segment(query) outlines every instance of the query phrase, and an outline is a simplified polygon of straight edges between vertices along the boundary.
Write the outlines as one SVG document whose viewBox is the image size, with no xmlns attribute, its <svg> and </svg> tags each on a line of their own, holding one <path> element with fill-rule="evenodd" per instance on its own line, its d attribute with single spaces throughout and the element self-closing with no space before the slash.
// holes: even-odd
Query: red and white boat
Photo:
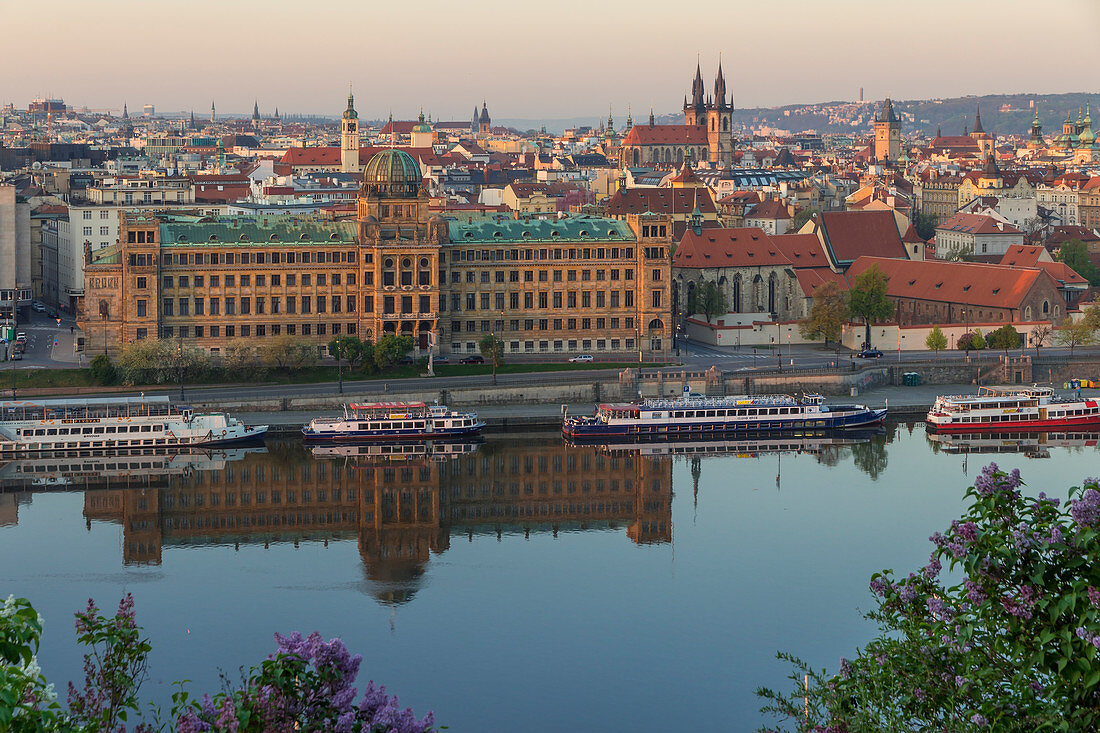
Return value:
<svg viewBox="0 0 1100 733">
<path fill-rule="evenodd" d="M 1100 426 L 1100 403 L 1091 399 L 1058 396 L 1050 387 L 1011 387 L 981 387 L 977 395 L 939 396 L 927 416 L 927 426 L 936 432 L 959 433 L 1065 430 Z"/>
</svg>

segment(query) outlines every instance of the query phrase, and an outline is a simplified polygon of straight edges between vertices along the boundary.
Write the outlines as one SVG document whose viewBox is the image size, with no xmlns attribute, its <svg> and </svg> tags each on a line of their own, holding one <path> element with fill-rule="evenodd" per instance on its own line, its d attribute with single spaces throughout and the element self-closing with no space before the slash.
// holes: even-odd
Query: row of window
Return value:
<svg viewBox="0 0 1100 733">
<path fill-rule="evenodd" d="M 452 293 L 450 297 L 450 308 L 451 312 L 483 310 L 504 310 L 507 295 L 508 309 L 519 309 L 522 295 L 522 307 L 526 309 L 539 308 L 593 308 L 593 291 L 585 291 L 576 291 L 562 292 L 558 291 L 550 292 L 534 292 L 487 293 Z M 602 308 L 634 307 L 634 291 L 627 291 L 595 291 L 595 307 Z M 447 300 L 445 295 L 441 295 L 439 300 L 441 312 L 447 310 Z"/>
<path fill-rule="evenodd" d="M 634 268 L 612 269 L 581 270 L 522 270 L 522 281 L 528 283 L 536 281 L 536 271 L 538 282 L 561 282 L 565 281 L 574 282 L 579 280 L 583 282 L 608 280 L 615 281 L 623 280 L 632 281 L 634 277 Z M 506 270 L 497 270 L 491 273 L 487 270 L 477 271 L 466 269 L 464 282 L 489 284 L 491 276 L 494 283 L 505 283 Z M 521 275 L 519 270 L 511 270 L 507 272 L 507 282 L 520 283 Z M 451 282 L 456 284 L 463 281 L 462 271 L 451 270 Z M 653 270 L 653 280 L 661 280 L 660 270 Z"/>
<path fill-rule="evenodd" d="M 99 218 L 102 220 L 107 220 L 111 218 L 111 211 L 103 210 L 98 213 L 100 214 Z M 86 210 L 82 212 L 82 220 L 92 220 L 92 211 Z"/>
<path fill-rule="evenodd" d="M 301 314 L 355 312 L 356 296 L 306 296 L 278 297 L 242 297 L 178 299 L 164 298 L 161 302 L 163 316 L 193 316 L 246 315 L 272 313 Z M 148 300 L 136 299 L 136 317 L 148 317 Z M 406 298 L 410 303 L 410 309 L 402 312 L 411 312 L 411 298 Z M 427 299 L 425 295 L 422 299 L 422 306 Z M 373 299 L 368 298 L 373 310 Z M 426 308 L 420 312 L 430 312 Z"/>
<path fill-rule="evenodd" d="M 487 249 L 471 248 L 456 248 L 451 250 L 452 262 L 530 261 L 569 260 L 584 259 L 582 260 L 624 259 L 629 260 L 634 258 L 634 247 L 572 247 L 566 248 Z M 446 249 L 440 252 L 441 263 L 445 262 Z"/>
<path fill-rule="evenodd" d="M 224 338 L 278 336 L 284 334 L 309 336 L 316 335 L 321 336 L 346 334 L 353 335 L 357 332 L 357 325 L 353 323 L 336 323 L 327 324 L 268 324 L 214 325 L 178 326 L 178 338 L 221 338 L 224 332 Z M 162 337 L 168 339 L 177 337 L 177 328 L 165 325 L 161 330 Z M 136 328 L 136 340 L 143 340 L 149 338 L 149 328 Z"/>
<path fill-rule="evenodd" d="M 531 340 L 523 341 L 513 340 L 505 342 L 505 351 L 512 353 L 557 353 L 586 351 L 634 351 L 641 344 L 632 338 L 622 339 L 617 338 L 605 339 L 597 339 L 545 340 L 535 341 Z M 451 342 L 451 352 L 460 354 L 464 350 L 472 353 L 478 351 L 477 342 Z M 650 343 L 650 349 L 660 351 L 661 339 L 653 339 Z"/>
<path fill-rule="evenodd" d="M 72 427 L 57 427 L 16 430 L 16 435 L 31 436 L 77 435 L 110 434 L 133 432 L 152 432 L 155 426 L 158 430 L 165 430 L 167 425 L 137 424 L 123 424 L 116 426 Z"/>
<path fill-rule="evenodd" d="M 325 251 L 301 250 L 303 251 L 245 252 L 197 252 L 164 252 L 161 256 L 162 265 L 242 265 L 265 264 L 331 264 L 354 263 L 358 261 L 355 250 Z"/>
<path fill-rule="evenodd" d="M 610 329 L 614 330 L 623 329 L 630 330 L 634 328 L 634 318 L 630 317 L 621 319 L 616 317 L 610 318 L 599 317 L 594 319 L 590 318 L 548 319 L 512 319 L 508 321 L 509 326 L 508 331 L 517 331 L 521 330 L 528 331 L 566 330 L 573 331 L 579 327 L 583 330 L 590 330 L 594 321 L 596 330 Z M 488 333 L 497 330 L 504 330 L 504 321 L 499 319 L 494 321 L 487 320 L 475 321 L 451 321 L 451 329 L 454 333 L 478 331 Z"/>
<path fill-rule="evenodd" d="M 256 287 L 265 287 L 268 283 L 268 275 L 262 273 L 254 275 L 242 273 L 238 276 L 233 274 L 217 275 L 193 275 L 193 283 L 195 288 L 209 287 L 235 287 L 238 283 L 242 287 L 251 287 L 254 281 Z M 356 273 L 315 273 L 301 273 L 300 278 L 301 285 L 307 287 L 314 285 L 323 286 L 330 284 L 336 286 L 343 284 L 356 285 Z M 177 277 L 169 276 L 162 276 L 162 287 L 166 289 L 179 288 L 183 289 L 191 287 L 192 276 L 181 275 Z M 299 277 L 296 273 L 285 273 L 285 282 L 288 287 L 298 286 Z M 270 276 L 270 284 L 274 287 L 281 287 L 283 282 L 283 274 L 273 272 Z M 146 278 L 138 278 L 140 288 L 146 287 Z"/>
</svg>

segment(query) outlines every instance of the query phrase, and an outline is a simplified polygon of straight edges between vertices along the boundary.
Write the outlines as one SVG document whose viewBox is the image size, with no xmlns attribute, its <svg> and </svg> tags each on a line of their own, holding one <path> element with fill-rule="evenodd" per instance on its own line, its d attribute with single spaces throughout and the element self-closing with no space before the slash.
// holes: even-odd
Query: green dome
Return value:
<svg viewBox="0 0 1100 733">
<path fill-rule="evenodd" d="M 367 163 L 364 170 L 362 188 L 363 193 L 385 198 L 416 198 L 422 184 L 422 173 L 418 162 L 406 152 L 396 149 L 387 149 L 374 154 Z"/>
<path fill-rule="evenodd" d="M 413 126 L 412 132 L 417 133 L 428 133 L 432 132 L 431 126 L 425 122 L 425 118 L 423 112 L 421 111 L 418 119 L 418 123 Z"/>
</svg>

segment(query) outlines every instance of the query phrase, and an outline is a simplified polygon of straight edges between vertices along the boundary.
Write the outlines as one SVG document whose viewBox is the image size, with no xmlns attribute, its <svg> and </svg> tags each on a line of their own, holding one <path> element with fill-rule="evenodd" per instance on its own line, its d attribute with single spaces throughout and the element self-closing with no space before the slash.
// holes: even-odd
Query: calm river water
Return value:
<svg viewBox="0 0 1100 733">
<path fill-rule="evenodd" d="M 857 443 L 829 437 L 787 438 L 737 445 L 568 447 L 555 435 L 491 435 L 479 445 L 436 446 L 430 455 L 315 454 L 297 443 L 272 441 L 265 447 L 175 456 L 55 457 L 0 464 L 0 593 L 29 597 L 47 620 L 40 662 L 59 689 L 82 674 L 71 619 L 90 596 L 109 608 L 130 591 L 154 649 L 145 698 L 166 705 L 175 679 L 190 679 L 193 692 L 217 691 L 219 673 L 260 662 L 273 648 L 272 632 L 298 630 L 340 637 L 364 658 L 359 682 L 378 679 L 421 714 L 431 708 L 452 731 L 671 730 L 752 730 L 763 722 L 752 690 L 759 685 L 783 686 L 787 669 L 773 658 L 776 650 L 790 650 L 817 665 L 833 667 L 874 632 L 858 611 L 869 606 L 868 577 L 880 568 L 917 569 L 929 554 L 928 536 L 960 513 L 964 488 L 988 460 L 1021 469 L 1032 490 L 1064 496 L 1067 486 L 1097 472 L 1096 436 L 1058 436 L 983 452 L 990 446 L 933 444 L 920 424 L 892 424 L 884 434 Z"/>
</svg>

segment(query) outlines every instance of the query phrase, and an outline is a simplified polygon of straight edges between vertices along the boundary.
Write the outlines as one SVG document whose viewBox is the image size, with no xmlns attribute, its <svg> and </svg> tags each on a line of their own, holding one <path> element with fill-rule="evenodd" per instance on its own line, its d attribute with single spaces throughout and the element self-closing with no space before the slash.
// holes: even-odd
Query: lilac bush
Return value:
<svg viewBox="0 0 1100 733">
<path fill-rule="evenodd" d="M 411 709 L 400 709 L 397 698 L 370 681 L 360 699 L 354 686 L 362 657 L 350 654 L 340 639 L 325 640 L 316 632 L 304 638 L 298 631 L 286 636 L 275 634 L 276 652 L 258 667 L 252 669 L 240 689 L 226 691 L 213 698 L 205 695 L 201 701 L 190 702 L 181 695 L 176 720 L 178 733 L 199 733 L 207 731 L 333 731 L 337 733 L 427 733 L 435 728 L 432 712 L 418 720 Z"/>
<path fill-rule="evenodd" d="M 350 654 L 340 639 L 325 641 L 316 632 L 306 637 L 296 632 L 286 636 L 276 634 L 277 651 L 260 665 L 250 670 L 239 689 L 229 689 L 194 701 L 182 690 L 173 695 L 172 724 L 161 724 L 158 710 L 151 713 L 152 722 L 138 721 L 131 733 L 146 733 L 166 729 L 186 733 L 203 731 L 236 732 L 331 731 L 338 733 L 426 733 L 435 729 L 432 712 L 419 720 L 410 708 L 401 709 L 395 696 L 369 682 L 361 698 L 354 687 L 362 657 Z M 63 709 L 35 661 L 44 624 L 28 600 L 10 597 L 0 605 L 0 732 L 126 733 L 128 718 L 140 718 L 138 692 L 145 677 L 150 646 L 136 622 L 132 596 L 123 597 L 114 616 L 102 615 L 92 600 L 76 616 L 77 639 L 85 649 L 83 687 L 68 684 L 68 710 Z"/>
<path fill-rule="evenodd" d="M 1066 505 L 1042 492 L 1035 498 L 1024 497 L 1019 471 L 1005 473 L 990 463 L 966 493 L 970 504 L 966 515 L 929 538 L 934 546 L 927 566 L 900 579 L 890 571 L 874 574 L 869 585 L 878 606 L 865 616 L 877 622 L 881 633 L 861 649 L 854 660 L 842 660 L 835 674 L 814 670 L 792 655 L 778 655 L 793 665 L 794 690 L 786 694 L 763 688 L 756 692 L 767 702 L 762 710 L 777 717 L 787 730 L 826 733 L 874 731 L 1086 731 L 1100 728 L 1100 495 L 1095 477 L 1072 489 Z M 951 585 L 940 578 L 944 565 L 953 571 Z"/>
</svg>

